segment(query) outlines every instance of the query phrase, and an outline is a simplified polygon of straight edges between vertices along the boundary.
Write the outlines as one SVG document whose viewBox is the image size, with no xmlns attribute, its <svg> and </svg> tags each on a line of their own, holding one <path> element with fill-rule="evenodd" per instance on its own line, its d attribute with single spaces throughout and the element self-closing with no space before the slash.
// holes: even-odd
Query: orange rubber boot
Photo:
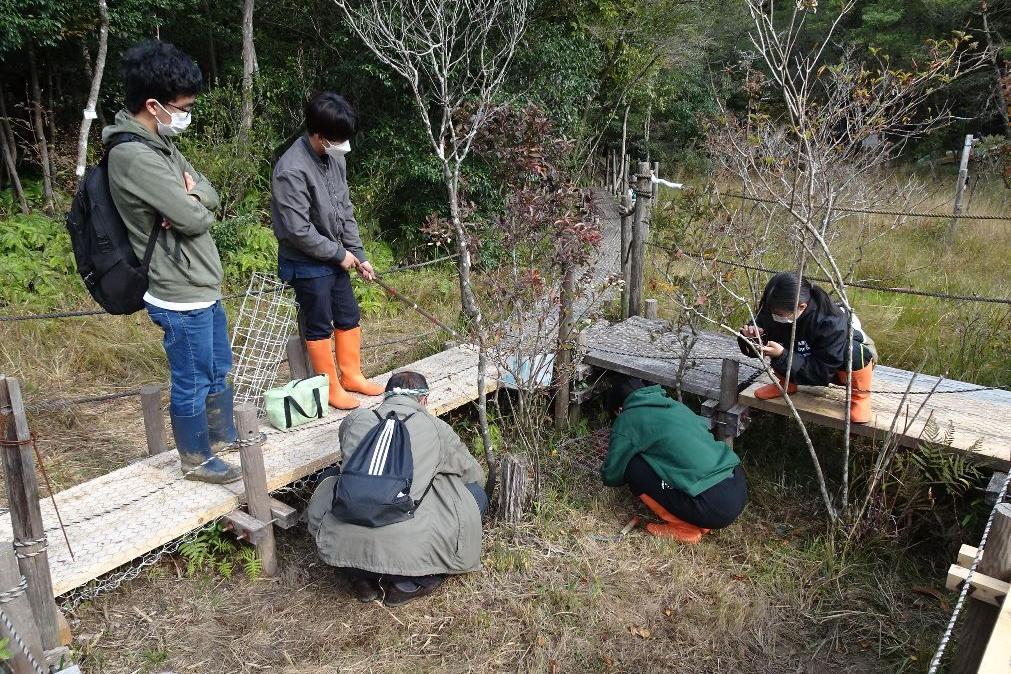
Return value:
<svg viewBox="0 0 1011 674">
<path fill-rule="evenodd" d="M 774 399 L 782 396 L 781 389 L 774 384 L 768 384 L 755 390 L 754 394 L 756 398 L 763 400 Z M 788 393 L 792 395 L 797 392 L 797 385 L 791 382 L 786 388 L 785 378 L 777 375 L 780 385 L 786 389 Z"/>
<path fill-rule="evenodd" d="M 310 361 L 314 372 L 318 374 L 327 374 L 329 381 L 329 404 L 337 409 L 348 410 L 357 408 L 359 404 L 358 400 L 343 389 L 338 379 L 333 356 L 330 345 L 331 339 L 323 339 L 321 340 L 306 340 L 306 345 Z"/>
<path fill-rule="evenodd" d="M 873 416 L 872 412 L 871 397 L 873 362 L 860 369 L 853 372 L 852 383 L 852 392 L 850 408 L 850 418 L 853 423 L 867 423 L 871 421 Z M 837 380 L 841 385 L 846 386 L 847 374 L 846 370 L 839 370 L 837 374 Z"/>
<path fill-rule="evenodd" d="M 674 516 L 647 494 L 641 494 L 640 499 L 651 511 L 663 520 L 664 524 L 652 523 L 646 524 L 646 529 L 652 536 L 673 538 L 681 542 L 689 544 L 698 544 L 707 530 L 688 523 Z"/>
<path fill-rule="evenodd" d="M 385 391 L 384 387 L 374 383 L 365 378 L 361 369 L 361 331 L 360 326 L 349 330 L 336 330 L 334 334 L 335 349 L 337 361 L 340 371 L 340 382 L 346 390 L 356 392 L 368 396 L 379 396 Z"/>
</svg>

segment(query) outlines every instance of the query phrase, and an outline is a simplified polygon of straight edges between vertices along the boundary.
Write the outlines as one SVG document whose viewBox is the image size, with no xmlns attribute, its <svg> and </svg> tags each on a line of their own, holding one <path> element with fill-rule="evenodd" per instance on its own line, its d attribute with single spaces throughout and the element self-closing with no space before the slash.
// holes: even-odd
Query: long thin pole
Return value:
<svg viewBox="0 0 1011 674">
<path fill-rule="evenodd" d="M 422 308 L 413 300 L 405 296 L 399 291 L 384 281 L 376 274 L 373 281 L 381 287 L 392 297 L 407 305 L 439 328 L 448 332 L 455 338 L 459 337 L 458 332 Z"/>
</svg>

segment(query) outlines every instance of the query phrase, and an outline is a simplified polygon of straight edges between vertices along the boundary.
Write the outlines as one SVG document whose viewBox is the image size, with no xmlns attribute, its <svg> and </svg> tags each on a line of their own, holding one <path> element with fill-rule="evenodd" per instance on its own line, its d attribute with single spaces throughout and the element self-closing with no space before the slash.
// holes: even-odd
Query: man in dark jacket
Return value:
<svg viewBox="0 0 1011 674">
<path fill-rule="evenodd" d="M 698 543 L 709 530 L 729 526 L 742 512 L 747 500 L 746 481 L 737 456 L 726 444 L 713 438 L 706 421 L 681 403 L 670 399 L 659 385 L 648 386 L 640 378 L 620 377 L 614 381 L 609 396 L 609 406 L 617 418 L 612 428 L 609 446 L 600 472 L 605 485 L 616 487 L 626 485 L 664 522 L 647 524 L 647 531 L 655 536 L 670 537 L 686 543 Z"/>
<path fill-rule="evenodd" d="M 328 375 L 330 388 L 329 403 L 338 409 L 355 409 L 359 403 L 350 391 L 372 396 L 381 394 L 384 388 L 369 381 L 362 375 L 360 358 L 361 336 L 359 307 L 354 295 L 349 271 L 355 269 L 365 279 L 374 279 L 374 270 L 366 259 L 347 184 L 345 159 L 356 124 L 355 114 L 348 102 L 336 93 L 327 91 L 314 96 L 305 106 L 306 132 L 280 158 L 273 172 L 271 205 L 273 230 L 279 242 L 279 277 L 293 287 L 299 306 L 309 358 L 316 373 Z M 340 374 L 338 379 L 334 358 L 335 351 Z"/>
</svg>

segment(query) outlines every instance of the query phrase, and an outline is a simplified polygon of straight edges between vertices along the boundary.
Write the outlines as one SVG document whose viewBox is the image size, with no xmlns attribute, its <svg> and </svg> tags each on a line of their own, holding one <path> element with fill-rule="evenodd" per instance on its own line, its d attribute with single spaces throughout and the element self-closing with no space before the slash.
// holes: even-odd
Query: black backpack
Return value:
<svg viewBox="0 0 1011 674">
<path fill-rule="evenodd" d="M 365 435 L 350 457 L 344 462 L 334 488 L 331 511 L 337 519 L 352 524 L 375 528 L 411 519 L 432 486 L 431 481 L 419 500 L 414 501 L 410 495 L 414 469 L 410 437 L 405 423 L 413 414 L 401 419 L 392 411 L 384 418 L 374 411 L 379 423 Z"/>
<path fill-rule="evenodd" d="M 67 225 L 78 270 L 88 291 L 98 304 L 109 313 L 115 315 L 130 314 L 144 308 L 143 297 L 148 287 L 148 269 L 161 228 L 156 218 L 148 239 L 143 260 L 139 262 L 130 244 L 126 226 L 113 201 L 110 189 L 107 163 L 111 148 L 125 142 L 142 142 L 150 146 L 149 142 L 138 134 L 120 133 L 112 136 L 106 144 L 104 156 L 97 165 L 90 169 L 81 182 L 67 218 Z"/>
</svg>

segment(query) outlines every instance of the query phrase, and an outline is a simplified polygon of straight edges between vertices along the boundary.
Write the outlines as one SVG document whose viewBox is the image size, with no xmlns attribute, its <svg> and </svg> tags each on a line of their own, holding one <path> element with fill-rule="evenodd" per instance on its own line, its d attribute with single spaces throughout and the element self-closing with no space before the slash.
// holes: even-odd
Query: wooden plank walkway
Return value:
<svg viewBox="0 0 1011 674">
<path fill-rule="evenodd" d="M 39 500 L 47 530 L 49 557 L 55 595 L 65 594 L 238 508 L 245 492 L 241 481 L 224 486 L 182 480 L 176 451 L 167 451 L 55 494 L 74 554 L 72 558 L 61 533 L 51 501 L 47 498 Z M 327 418 L 286 432 L 264 427 L 267 438 L 263 448 L 268 490 L 275 490 L 334 463 L 338 455 L 337 425 L 346 414 L 332 409 Z M 477 352 L 464 344 L 396 369 L 412 369 L 425 375 L 430 384 L 429 409 L 438 416 L 477 399 Z M 598 200 L 604 240 L 594 261 L 590 283 L 596 285 L 618 270 L 619 215 L 612 198 Z M 603 293 L 592 291 L 576 310 L 581 319 L 613 294 L 614 287 L 606 287 Z M 498 372 L 490 362 L 486 385 L 489 392 L 499 387 Z M 10 518 L 1 518 L 0 536 L 12 537 Z M 556 330 L 557 317 L 552 314 L 543 329 Z M 378 406 L 380 398 L 362 398 L 364 407 Z M 373 379 L 384 385 L 391 372 Z M 224 457 L 237 464 L 237 452 Z"/>
<path fill-rule="evenodd" d="M 239 507 L 244 491 L 242 481 L 224 486 L 182 480 L 177 452 L 169 450 L 58 493 L 56 499 L 75 557 L 71 558 L 49 498 L 40 501 L 49 543 L 48 551 L 55 595 L 64 594 Z M 264 427 L 267 438 L 263 450 L 268 486 L 271 491 L 335 463 L 339 449 L 337 433 L 339 422 L 347 413 L 331 409 L 328 417 L 286 432 Z M 473 348 L 462 346 L 449 349 L 399 369 L 413 369 L 425 375 L 431 387 L 429 408 L 436 414 L 443 414 L 477 398 L 477 354 Z M 0 522 L 0 539 L 12 539 L 10 517 Z M 363 398 L 363 406 L 374 407 L 382 401 L 380 397 Z M 489 391 L 497 385 L 494 373 L 489 378 Z M 374 379 L 384 385 L 391 372 Z M 237 464 L 239 454 L 233 453 L 225 458 Z"/>
<path fill-rule="evenodd" d="M 902 397 L 914 373 L 879 365 L 875 370 L 873 396 L 874 419 L 870 423 L 851 426 L 853 434 L 881 439 L 888 433 L 897 414 L 896 430 L 903 445 L 914 446 L 919 442 L 928 418 L 937 423 L 942 435 L 950 427 L 953 433 L 952 448 L 965 453 L 976 462 L 1005 470 L 1011 466 L 1011 393 L 1000 390 L 983 390 L 967 392 L 946 392 L 975 388 L 974 384 L 948 379 L 941 380 L 933 396 L 924 396 L 937 384 L 939 377 L 917 374 L 910 389 L 912 394 L 903 403 Z M 791 414 L 783 399 L 759 400 L 754 395 L 755 389 L 770 381 L 763 372 L 754 383 L 749 381 L 755 374 L 757 361 L 741 354 L 734 337 L 703 331 L 686 352 L 690 339 L 672 332 L 666 322 L 635 317 L 616 325 L 598 324 L 588 329 L 586 364 L 635 376 L 671 387 L 677 387 L 681 363 L 686 362 L 679 382 L 683 391 L 711 399 L 718 399 L 722 358 L 730 358 L 740 362 L 740 404 L 786 416 Z M 835 428 L 844 428 L 845 389 L 838 387 L 803 387 L 791 398 L 804 421 Z"/>
</svg>

